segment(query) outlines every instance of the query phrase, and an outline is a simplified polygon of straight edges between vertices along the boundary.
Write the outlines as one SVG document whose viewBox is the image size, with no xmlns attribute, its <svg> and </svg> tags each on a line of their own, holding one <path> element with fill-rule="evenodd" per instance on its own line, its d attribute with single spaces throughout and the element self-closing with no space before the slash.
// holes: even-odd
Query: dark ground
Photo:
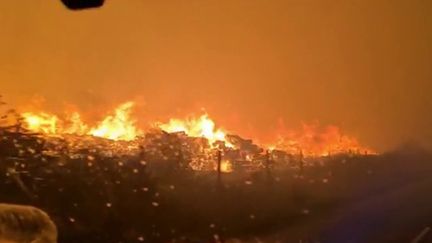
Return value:
<svg viewBox="0 0 432 243">
<path fill-rule="evenodd" d="M 427 227 L 432 226 L 432 155 L 415 147 L 405 147 L 394 152 L 377 156 L 336 156 L 318 159 L 314 165 L 307 166 L 302 173 L 292 165 L 274 165 L 269 175 L 266 171 L 224 173 L 219 183 L 214 172 L 198 172 L 151 163 L 143 164 L 138 156 L 116 156 L 72 159 L 66 156 L 54 156 L 39 154 L 42 147 L 32 136 L 22 136 L 14 141 L 8 134 L 4 134 L 0 146 L 0 202 L 33 205 L 43 209 L 49 213 L 59 228 L 60 242 L 219 242 L 410 242 Z M 432 239 L 428 233 L 421 243 Z M 166 164 L 175 163 L 167 160 Z"/>
</svg>

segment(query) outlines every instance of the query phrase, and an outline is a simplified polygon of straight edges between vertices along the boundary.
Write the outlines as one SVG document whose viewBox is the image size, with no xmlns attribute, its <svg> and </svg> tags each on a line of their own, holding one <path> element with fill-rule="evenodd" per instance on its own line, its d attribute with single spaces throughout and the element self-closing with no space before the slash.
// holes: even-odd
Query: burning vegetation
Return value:
<svg viewBox="0 0 432 243">
<path fill-rule="evenodd" d="M 395 176 L 400 170 L 390 171 L 388 162 L 396 159 L 385 155 L 375 156 L 352 138 L 341 134 L 337 127 L 320 128 L 317 124 L 306 126 L 300 132 L 283 132 L 274 147 L 255 144 L 252 140 L 235 135 L 220 127 L 207 115 L 151 123 L 151 128 L 145 129 L 138 126 L 138 120 L 133 112 L 133 102 L 127 102 L 119 106 L 98 122 L 92 124 L 85 121 L 80 113 L 74 112 L 65 117 L 39 111 L 7 112 L 0 120 L 0 180 L 1 202 L 34 205 L 48 212 L 59 229 L 59 242 L 249 242 L 250 236 L 257 239 L 264 236 L 263 242 L 294 242 L 308 238 L 314 229 L 308 228 L 307 234 L 287 232 L 274 239 L 264 238 L 268 233 L 294 223 L 306 228 L 303 224 L 318 225 L 327 212 L 332 212 L 342 204 L 358 200 L 378 186 L 381 191 L 397 183 L 401 184 L 415 179 L 420 174 L 428 176 L 431 170 L 427 165 L 403 169 L 405 177 Z M 387 181 L 382 178 L 397 178 L 404 181 Z"/>
<path fill-rule="evenodd" d="M 235 167 L 243 166 L 251 168 L 257 168 L 261 166 L 267 150 L 272 160 L 284 161 L 288 163 L 296 157 L 318 157 L 339 154 L 374 154 L 371 149 L 361 146 L 355 138 L 342 134 L 339 128 L 335 126 L 321 127 L 317 124 L 303 125 L 303 131 L 286 131 L 280 134 L 276 142 L 268 146 L 256 144 L 251 140 L 232 134 L 217 126 L 207 113 L 197 117 L 189 117 L 185 119 L 171 119 L 166 122 L 155 122 L 150 124 L 152 128 L 145 131 L 137 126 L 137 119 L 133 115 L 134 102 L 129 101 L 120 105 L 99 122 L 93 125 L 84 122 L 79 112 L 72 112 L 68 117 L 61 117 L 46 112 L 24 111 L 19 114 L 22 118 L 20 126 L 28 131 L 40 134 L 51 140 L 57 141 L 62 140 L 70 150 L 83 149 L 82 144 L 89 146 L 93 141 L 93 145 L 110 144 L 111 148 L 116 147 L 116 151 L 144 153 L 147 157 L 157 160 L 165 160 L 176 159 L 194 170 L 212 170 L 214 166 L 214 155 L 217 150 L 223 151 L 223 162 L 221 167 L 223 172 L 232 172 Z"/>
</svg>

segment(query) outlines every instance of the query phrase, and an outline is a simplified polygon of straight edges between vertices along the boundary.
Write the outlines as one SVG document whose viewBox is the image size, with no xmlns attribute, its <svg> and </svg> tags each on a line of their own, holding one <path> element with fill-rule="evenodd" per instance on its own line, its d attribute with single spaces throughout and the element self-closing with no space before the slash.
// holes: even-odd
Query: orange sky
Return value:
<svg viewBox="0 0 432 243">
<path fill-rule="evenodd" d="M 36 0 L 0 1 L 0 91 L 9 103 L 20 107 L 36 95 L 45 97 L 47 109 L 62 109 L 64 104 L 75 104 L 85 112 L 93 112 L 130 99 L 140 101 L 139 113 L 143 121 L 184 114 L 205 107 L 211 116 L 224 127 L 247 136 L 271 133 L 281 120 L 288 126 L 297 126 L 301 123 L 318 120 L 323 124 L 337 124 L 347 133 L 358 137 L 361 142 L 382 151 L 407 140 L 417 140 L 432 145 L 432 1 L 420 0 L 357 0 L 230 0 L 151 1 L 139 0 L 108 0 L 102 9 L 77 12 L 67 11 L 58 1 Z"/>
</svg>

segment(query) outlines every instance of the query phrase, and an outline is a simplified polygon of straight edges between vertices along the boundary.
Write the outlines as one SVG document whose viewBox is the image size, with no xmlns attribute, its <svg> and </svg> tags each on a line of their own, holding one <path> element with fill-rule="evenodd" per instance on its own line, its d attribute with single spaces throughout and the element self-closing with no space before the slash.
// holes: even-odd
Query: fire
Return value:
<svg viewBox="0 0 432 243">
<path fill-rule="evenodd" d="M 30 131 L 52 135 L 72 134 L 79 135 L 90 135 L 115 140 L 124 140 L 128 141 L 134 139 L 142 133 L 135 125 L 136 121 L 131 118 L 131 113 L 134 102 L 126 102 L 115 109 L 114 114 L 106 116 L 98 126 L 92 128 L 83 122 L 79 113 L 73 112 L 70 116 L 63 120 L 60 119 L 55 115 L 43 112 L 25 112 L 21 114 L 24 122 L 24 127 Z"/>
<path fill-rule="evenodd" d="M 21 114 L 25 123 L 25 127 L 30 130 L 34 132 L 38 132 L 50 134 L 56 134 L 58 130 L 58 118 L 54 115 L 42 112 L 38 113 L 28 112 L 26 112 Z"/>
<path fill-rule="evenodd" d="M 135 139 L 142 132 L 138 130 L 135 125 L 136 121 L 131 118 L 131 109 L 135 103 L 131 102 L 128 102 L 119 106 L 115 111 L 114 115 L 110 115 L 105 118 L 97 127 L 90 130 L 89 134 L 97 137 L 101 137 L 110 139 L 115 140 L 124 140 L 129 141 Z"/>
<path fill-rule="evenodd" d="M 221 162 L 221 172 L 225 173 L 229 173 L 233 172 L 233 170 L 232 163 L 228 160 L 224 160 L 222 161 Z"/>
<path fill-rule="evenodd" d="M 352 153 L 371 154 L 375 154 L 374 151 L 361 145 L 356 138 L 343 134 L 339 128 L 335 126 L 321 126 L 317 123 L 309 124 L 303 124 L 302 129 L 294 131 L 295 130 L 282 129 L 277 133 L 278 141 L 267 146 L 261 146 L 253 144 L 253 140 L 243 139 L 238 136 L 229 135 L 221 128 L 216 126 L 215 122 L 206 114 L 196 117 L 191 117 L 184 119 L 171 119 L 166 123 L 156 123 L 160 129 L 169 133 L 184 132 L 187 136 L 192 137 L 205 138 L 210 146 L 208 147 L 209 151 L 217 148 L 221 149 L 228 148 L 235 150 L 249 150 L 246 154 L 252 151 L 258 152 L 260 148 L 271 151 L 281 150 L 289 154 L 301 154 L 310 157 L 352 152 Z M 20 113 L 23 118 L 23 126 L 30 131 L 52 135 L 72 134 L 77 135 L 89 135 L 114 140 L 122 140 L 129 141 L 134 140 L 143 133 L 136 125 L 137 121 L 132 115 L 132 110 L 135 103 L 129 101 L 120 105 L 111 113 L 105 117 L 95 126 L 91 126 L 84 122 L 78 112 L 73 112 L 65 118 L 45 112 L 37 112 L 33 111 Z M 224 170 L 229 171 L 232 169 L 232 165 L 226 162 L 223 163 Z M 246 160 L 253 160 L 253 155 L 249 159 L 247 154 Z"/>
<path fill-rule="evenodd" d="M 84 135 L 87 133 L 88 129 L 88 125 L 85 124 L 81 119 L 81 117 L 79 113 L 77 112 L 73 112 L 69 119 L 70 124 L 69 125 L 69 126 L 65 128 L 64 133 L 71 134 Z"/>
<path fill-rule="evenodd" d="M 291 154 L 296 154 L 301 153 L 306 156 L 324 156 L 334 154 L 350 152 L 359 153 L 374 154 L 375 152 L 368 148 L 361 146 L 356 138 L 342 134 L 338 127 L 334 126 L 321 127 L 318 123 L 312 124 L 303 124 L 302 131 L 287 131 L 280 135 L 277 145 L 268 146 L 272 149 L 281 149 Z"/>
<path fill-rule="evenodd" d="M 223 130 L 219 129 L 215 129 L 215 125 L 214 121 L 209 118 L 206 113 L 198 118 L 192 118 L 183 120 L 177 119 L 170 119 L 168 123 L 159 125 L 159 128 L 165 131 L 170 133 L 177 132 L 185 132 L 188 136 L 197 137 L 203 137 L 207 139 L 211 145 L 218 141 L 224 142 L 226 147 L 234 147 L 226 138 L 226 134 Z"/>
</svg>

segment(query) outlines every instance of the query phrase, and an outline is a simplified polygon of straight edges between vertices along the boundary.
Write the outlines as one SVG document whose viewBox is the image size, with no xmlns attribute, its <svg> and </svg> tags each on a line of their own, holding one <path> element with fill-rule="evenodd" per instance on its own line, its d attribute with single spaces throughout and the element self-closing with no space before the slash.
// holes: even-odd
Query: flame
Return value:
<svg viewBox="0 0 432 243">
<path fill-rule="evenodd" d="M 115 140 L 125 140 L 127 141 L 135 139 L 142 132 L 136 128 L 135 121 L 131 117 L 131 111 L 134 104 L 133 102 L 126 102 L 115 109 L 114 114 L 106 116 L 101 123 L 100 121 L 99 126 L 91 128 L 81 120 L 81 115 L 77 112 L 73 112 L 67 119 L 63 120 L 60 119 L 55 115 L 43 112 L 25 112 L 21 114 L 23 118 L 25 128 L 34 132 L 43 133 L 51 135 L 71 134 L 82 135 L 90 135 Z"/>
<path fill-rule="evenodd" d="M 34 132 L 37 132 L 51 134 L 56 134 L 58 129 L 57 130 L 58 118 L 54 115 L 42 112 L 36 113 L 30 112 L 26 112 L 21 114 L 25 123 L 25 128 Z"/>
<path fill-rule="evenodd" d="M 126 102 L 118 107 L 115 111 L 114 115 L 110 115 L 105 118 L 97 127 L 90 130 L 89 134 L 97 137 L 101 137 L 110 139 L 115 140 L 124 140 L 129 141 L 134 139 L 141 133 L 135 126 L 136 121 L 131 119 L 131 109 L 135 103 L 132 102 Z"/>
<path fill-rule="evenodd" d="M 80 135 L 89 135 L 114 140 L 124 140 L 128 141 L 133 140 L 144 133 L 136 126 L 136 121 L 132 116 L 132 109 L 135 103 L 129 101 L 120 105 L 110 114 L 105 117 L 95 126 L 90 126 L 81 120 L 81 115 L 77 112 L 73 112 L 63 120 L 55 115 L 45 112 L 25 112 L 21 113 L 24 127 L 31 131 L 51 135 L 71 134 Z M 282 128 L 278 133 L 278 137 L 277 141 L 263 148 L 270 151 L 282 150 L 290 154 L 302 154 L 305 156 L 324 156 L 348 152 L 365 154 L 376 154 L 376 152 L 368 148 L 361 145 L 356 138 L 343 134 L 338 126 L 322 126 L 317 123 L 303 124 L 302 129 L 295 131 Z M 216 126 L 215 122 L 206 114 L 196 117 L 191 117 L 184 119 L 171 119 L 166 123 L 156 123 L 160 129 L 170 133 L 178 132 L 182 132 L 191 137 L 199 137 L 206 138 L 209 145 L 209 149 L 220 148 L 221 144 L 229 148 L 238 149 L 242 148 L 242 144 L 228 139 L 227 133 L 222 129 Z M 231 168 L 231 165 L 226 164 L 226 169 Z"/>
<path fill-rule="evenodd" d="M 223 160 L 222 162 L 221 160 L 221 172 L 224 173 L 229 173 L 233 172 L 233 167 L 231 161 L 227 160 Z"/>
<path fill-rule="evenodd" d="M 210 145 L 213 145 L 215 142 L 220 141 L 224 142 L 226 147 L 234 147 L 226 138 L 226 134 L 223 130 L 219 129 L 215 130 L 215 125 L 214 121 L 209 118 L 206 113 L 198 118 L 194 118 L 182 120 L 178 119 L 170 119 L 168 123 L 164 124 L 159 124 L 159 128 L 165 131 L 170 133 L 179 132 L 185 132 L 188 136 L 195 137 L 203 137 L 208 140 Z"/>
<path fill-rule="evenodd" d="M 268 146 L 271 150 L 278 149 L 284 150 L 291 154 L 296 154 L 301 153 L 306 156 L 325 156 L 333 154 L 344 153 L 348 152 L 357 153 L 375 154 L 374 150 L 361 146 L 356 138 L 342 134 L 339 128 L 335 126 L 329 126 L 323 127 L 316 123 L 313 124 L 303 124 L 302 131 L 288 131 L 280 135 L 278 140 L 275 144 Z"/>
<path fill-rule="evenodd" d="M 87 133 L 88 129 L 88 125 L 82 122 L 80 114 L 77 112 L 73 112 L 70 117 L 69 120 L 70 122 L 70 126 L 64 129 L 64 133 L 71 134 L 84 135 Z"/>
<path fill-rule="evenodd" d="M 232 163 L 230 160 L 225 159 L 221 161 L 220 168 L 221 173 L 230 173 L 234 171 Z M 217 169 L 217 164 L 215 163 L 213 168 L 216 172 L 218 168 Z M 199 170 L 202 168 L 197 169 Z"/>
</svg>

